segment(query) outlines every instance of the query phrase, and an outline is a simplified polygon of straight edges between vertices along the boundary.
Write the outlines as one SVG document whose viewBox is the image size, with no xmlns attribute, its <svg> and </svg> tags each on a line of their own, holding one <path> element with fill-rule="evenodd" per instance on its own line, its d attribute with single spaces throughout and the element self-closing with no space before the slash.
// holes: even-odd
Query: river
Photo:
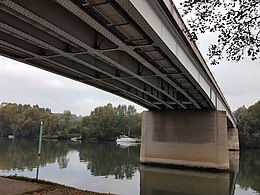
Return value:
<svg viewBox="0 0 260 195">
<path fill-rule="evenodd" d="M 53 140 L 43 140 L 41 156 L 39 160 L 37 153 L 38 139 L 22 139 L 16 138 L 12 139 L 4 138 L 0 138 L 0 175 L 16 175 L 36 178 L 38 168 L 38 178 L 59 183 L 78 188 L 99 192 L 109 192 L 114 194 L 131 195 L 155 195 L 159 194 L 168 195 L 172 194 L 185 195 L 191 194 L 196 195 L 218 195 L 243 195 L 260 194 L 260 150 L 248 149 L 243 149 L 239 152 L 230 152 L 231 171 L 227 173 L 214 173 L 190 170 L 161 168 L 141 165 L 139 162 L 140 145 L 136 144 L 132 146 L 122 146 L 118 145 L 114 142 L 81 142 Z"/>
</svg>

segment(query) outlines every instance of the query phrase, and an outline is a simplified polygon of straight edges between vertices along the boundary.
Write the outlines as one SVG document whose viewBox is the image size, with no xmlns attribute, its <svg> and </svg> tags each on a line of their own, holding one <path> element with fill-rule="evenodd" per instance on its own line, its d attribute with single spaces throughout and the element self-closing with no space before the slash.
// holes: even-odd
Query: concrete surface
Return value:
<svg viewBox="0 0 260 195">
<path fill-rule="evenodd" d="M 140 159 L 142 163 L 153 163 L 164 164 L 181 165 L 193 167 L 214 168 L 228 170 L 229 168 L 228 140 L 227 129 L 227 120 L 226 113 L 223 111 L 208 110 L 198 111 L 187 111 L 148 111 L 143 113 L 141 150 Z"/>
<path fill-rule="evenodd" d="M 239 150 L 239 140 L 238 129 L 236 128 L 228 128 L 228 138 L 229 146 L 229 150 Z"/>
</svg>

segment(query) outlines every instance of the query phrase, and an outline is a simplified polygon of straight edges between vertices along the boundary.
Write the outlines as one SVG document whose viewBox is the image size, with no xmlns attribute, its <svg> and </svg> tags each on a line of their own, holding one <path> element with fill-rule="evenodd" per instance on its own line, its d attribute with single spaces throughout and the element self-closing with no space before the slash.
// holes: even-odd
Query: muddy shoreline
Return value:
<svg viewBox="0 0 260 195">
<path fill-rule="evenodd" d="M 33 195 L 65 195 L 63 194 L 72 195 L 107 195 L 110 193 L 101 193 L 84 190 L 82 190 L 51 182 L 42 180 L 38 180 L 25 177 L 11 176 L 7 176 L 5 177 L 1 176 L 0 179 L 0 194 L 14 194 L 18 195 L 22 194 L 24 195 L 28 194 Z"/>
</svg>

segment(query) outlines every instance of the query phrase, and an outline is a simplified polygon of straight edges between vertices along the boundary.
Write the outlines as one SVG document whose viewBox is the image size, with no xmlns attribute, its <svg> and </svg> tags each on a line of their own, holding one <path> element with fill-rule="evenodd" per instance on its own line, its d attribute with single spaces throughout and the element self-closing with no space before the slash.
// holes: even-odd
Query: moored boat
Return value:
<svg viewBox="0 0 260 195">
<path fill-rule="evenodd" d="M 136 142 L 136 139 L 128 137 L 129 136 L 124 135 L 120 135 L 119 138 L 116 139 L 116 142 Z"/>
<path fill-rule="evenodd" d="M 12 139 L 15 138 L 15 135 L 8 135 L 8 138 Z"/>
</svg>

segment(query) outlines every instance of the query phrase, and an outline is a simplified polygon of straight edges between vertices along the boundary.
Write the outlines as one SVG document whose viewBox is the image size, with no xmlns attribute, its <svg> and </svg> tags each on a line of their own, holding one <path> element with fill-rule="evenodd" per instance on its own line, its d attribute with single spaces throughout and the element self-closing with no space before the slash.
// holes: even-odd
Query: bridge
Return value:
<svg viewBox="0 0 260 195">
<path fill-rule="evenodd" d="M 238 133 L 235 120 L 229 107 L 221 91 L 194 42 L 190 40 L 187 30 L 180 16 L 171 1 L 152 0 L 12 0 L 0 0 L 0 54 L 7 57 L 72 79 L 117 95 L 136 103 L 148 109 L 143 115 L 141 155 L 141 161 L 145 163 L 158 163 L 202 167 L 222 169 L 229 169 L 228 149 L 238 149 Z"/>
</svg>

